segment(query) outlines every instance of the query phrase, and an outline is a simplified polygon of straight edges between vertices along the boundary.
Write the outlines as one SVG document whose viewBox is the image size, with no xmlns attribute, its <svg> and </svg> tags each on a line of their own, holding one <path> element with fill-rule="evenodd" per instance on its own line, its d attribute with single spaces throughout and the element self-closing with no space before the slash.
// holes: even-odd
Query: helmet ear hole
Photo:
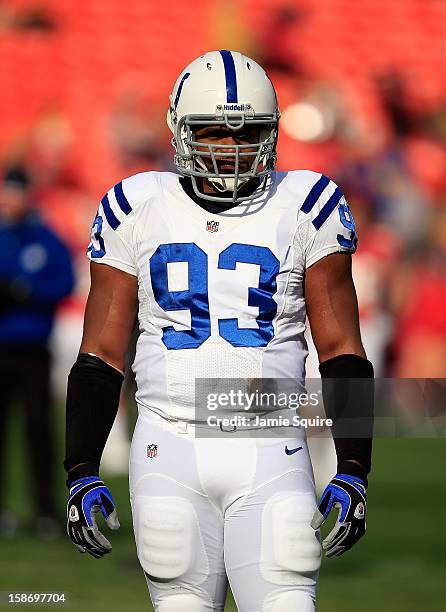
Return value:
<svg viewBox="0 0 446 612">
<path fill-rule="evenodd" d="M 171 107 L 167 110 L 167 114 L 166 121 L 169 128 L 172 132 L 173 133 L 175 133 L 175 126 L 177 122 L 177 116 L 175 110 Z"/>
</svg>

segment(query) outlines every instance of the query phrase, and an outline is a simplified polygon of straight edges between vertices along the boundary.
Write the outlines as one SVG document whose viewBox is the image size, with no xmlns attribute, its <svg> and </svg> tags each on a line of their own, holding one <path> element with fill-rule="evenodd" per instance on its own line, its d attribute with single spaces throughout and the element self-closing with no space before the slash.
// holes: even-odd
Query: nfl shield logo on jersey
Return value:
<svg viewBox="0 0 446 612">
<path fill-rule="evenodd" d="M 220 222 L 211 220 L 212 221 L 207 221 L 206 230 L 209 232 L 214 233 L 218 231 L 219 227 L 219 223 Z"/>
<path fill-rule="evenodd" d="M 154 444 L 149 444 L 147 448 L 147 457 L 153 459 L 151 458 L 156 458 L 157 454 L 157 450 L 158 446 Z"/>
</svg>

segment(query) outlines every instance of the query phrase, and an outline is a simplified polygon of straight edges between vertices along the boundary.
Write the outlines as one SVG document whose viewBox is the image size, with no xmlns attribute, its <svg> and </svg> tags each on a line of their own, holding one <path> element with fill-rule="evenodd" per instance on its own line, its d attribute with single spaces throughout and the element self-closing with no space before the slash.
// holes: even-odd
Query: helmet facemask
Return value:
<svg viewBox="0 0 446 612">
<path fill-rule="evenodd" d="M 278 115 L 255 115 L 248 107 L 244 114 L 222 114 L 221 107 L 217 106 L 217 113 L 213 115 L 184 115 L 177 123 L 174 110 L 171 117 L 174 128 L 174 144 L 176 148 L 175 163 L 181 173 L 191 178 L 195 193 L 201 197 L 212 201 L 236 203 L 253 199 L 265 191 L 269 177 L 276 163 L 276 147 L 278 132 Z M 196 133 L 199 128 L 212 126 L 225 127 L 236 135 L 251 126 L 259 126 L 259 141 L 246 144 L 232 144 L 208 143 L 197 140 Z M 205 193 L 198 188 L 197 179 L 208 180 L 220 194 Z M 258 184 L 249 195 L 241 195 L 240 190 L 250 179 L 258 179 Z M 235 166 L 233 172 L 222 171 L 218 168 L 226 158 Z"/>
</svg>

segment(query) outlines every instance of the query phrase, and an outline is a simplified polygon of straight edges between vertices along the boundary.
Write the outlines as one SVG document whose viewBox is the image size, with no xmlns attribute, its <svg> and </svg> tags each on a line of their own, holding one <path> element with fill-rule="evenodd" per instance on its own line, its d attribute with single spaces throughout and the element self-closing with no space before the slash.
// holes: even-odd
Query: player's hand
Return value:
<svg viewBox="0 0 446 612">
<path fill-rule="evenodd" d="M 339 556 L 349 549 L 366 533 L 366 485 L 360 478 L 345 474 L 336 474 L 327 486 L 323 493 L 318 507 L 312 519 L 311 525 L 316 531 L 327 518 L 333 508 L 339 509 L 335 526 L 321 544 L 326 553 L 326 557 Z"/>
<path fill-rule="evenodd" d="M 109 528 L 116 531 L 120 526 L 114 501 L 109 490 L 98 476 L 92 476 L 78 479 L 69 484 L 69 497 L 67 507 L 67 531 L 70 538 L 81 553 L 87 552 L 97 559 L 112 551 L 112 545 L 99 530 L 96 521 L 95 515 L 100 511 L 103 515 Z"/>
</svg>

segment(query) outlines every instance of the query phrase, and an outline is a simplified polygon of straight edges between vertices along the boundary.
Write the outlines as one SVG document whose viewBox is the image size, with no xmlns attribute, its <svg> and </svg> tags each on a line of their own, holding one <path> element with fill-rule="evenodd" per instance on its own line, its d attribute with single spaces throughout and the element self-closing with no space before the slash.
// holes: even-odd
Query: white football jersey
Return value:
<svg viewBox="0 0 446 612">
<path fill-rule="evenodd" d="M 304 336 L 306 314 L 303 283 L 305 269 L 332 252 L 355 252 L 357 241 L 354 224 L 348 205 L 339 187 L 325 176 L 311 171 L 293 171 L 272 173 L 270 188 L 261 197 L 220 213 L 209 213 L 192 200 L 182 188 L 177 174 L 165 172 L 146 172 L 127 178 L 110 190 L 102 200 L 92 228 L 92 238 L 87 254 L 92 261 L 113 266 L 137 277 L 139 286 L 139 319 L 140 333 L 133 367 L 138 388 L 136 398 L 140 410 L 152 410 L 164 417 L 185 420 L 195 420 L 195 378 L 220 378 L 254 379 L 265 378 L 285 378 L 304 382 L 307 348 Z"/>
</svg>

